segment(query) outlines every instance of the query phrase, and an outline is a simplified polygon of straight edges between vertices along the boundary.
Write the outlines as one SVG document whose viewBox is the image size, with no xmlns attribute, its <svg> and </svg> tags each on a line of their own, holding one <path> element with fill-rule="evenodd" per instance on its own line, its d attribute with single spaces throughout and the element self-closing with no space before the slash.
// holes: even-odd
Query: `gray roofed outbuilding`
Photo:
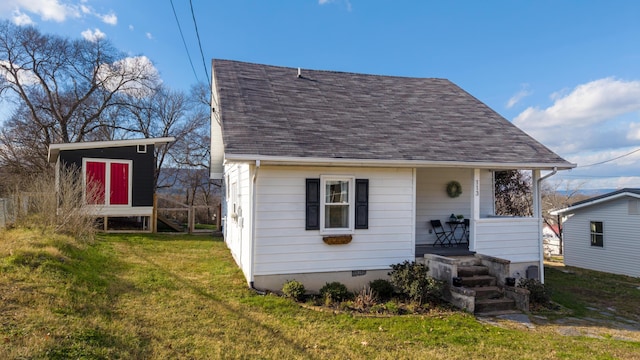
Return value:
<svg viewBox="0 0 640 360">
<path fill-rule="evenodd" d="M 284 157 L 282 158 L 377 160 L 383 161 L 512 164 L 537 164 L 533 167 L 549 167 L 570 168 L 574 166 L 531 137 L 477 99 L 447 79 L 398 77 L 303 69 L 298 77 L 298 69 L 216 59 L 213 63 L 215 90 L 218 103 L 213 105 L 221 120 L 225 156 Z"/>
</svg>

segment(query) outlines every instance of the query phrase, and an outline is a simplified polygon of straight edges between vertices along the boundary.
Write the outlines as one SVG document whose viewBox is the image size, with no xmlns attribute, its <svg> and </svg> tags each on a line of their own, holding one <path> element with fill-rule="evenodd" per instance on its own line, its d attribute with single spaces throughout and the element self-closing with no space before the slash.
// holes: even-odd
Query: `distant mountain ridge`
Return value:
<svg viewBox="0 0 640 360">
<path fill-rule="evenodd" d="M 578 193 L 591 197 L 605 194 L 621 189 L 606 188 L 602 188 L 604 189 L 588 189 L 578 190 Z M 558 190 L 557 192 L 563 195 L 569 195 L 569 194 L 574 192 L 574 190 L 566 191 L 568 190 Z"/>
</svg>

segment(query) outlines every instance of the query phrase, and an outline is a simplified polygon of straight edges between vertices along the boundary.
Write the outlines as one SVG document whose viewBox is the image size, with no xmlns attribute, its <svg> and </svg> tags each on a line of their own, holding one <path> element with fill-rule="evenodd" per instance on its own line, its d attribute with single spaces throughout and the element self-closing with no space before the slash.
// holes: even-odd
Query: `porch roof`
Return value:
<svg viewBox="0 0 640 360">
<path fill-rule="evenodd" d="M 298 77 L 298 69 L 215 59 L 213 63 L 214 81 L 214 111 L 220 114 L 225 160 L 230 161 L 262 160 L 266 162 L 296 164 L 312 164 L 408 166 L 458 166 L 504 168 L 566 169 L 574 166 L 532 138 L 480 101 L 446 79 L 385 76 L 302 69 Z"/>
</svg>

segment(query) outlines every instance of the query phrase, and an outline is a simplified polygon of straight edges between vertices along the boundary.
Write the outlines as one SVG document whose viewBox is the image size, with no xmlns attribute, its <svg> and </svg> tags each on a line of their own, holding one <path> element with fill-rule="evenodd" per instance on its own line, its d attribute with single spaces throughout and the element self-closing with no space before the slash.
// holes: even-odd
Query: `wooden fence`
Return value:
<svg viewBox="0 0 640 360">
<path fill-rule="evenodd" d="M 153 232 L 158 232 L 158 222 L 174 231 L 192 234 L 203 233 L 216 233 L 220 231 L 220 215 L 221 211 L 220 206 L 196 205 L 189 205 L 163 195 L 156 195 L 154 199 Z"/>
</svg>

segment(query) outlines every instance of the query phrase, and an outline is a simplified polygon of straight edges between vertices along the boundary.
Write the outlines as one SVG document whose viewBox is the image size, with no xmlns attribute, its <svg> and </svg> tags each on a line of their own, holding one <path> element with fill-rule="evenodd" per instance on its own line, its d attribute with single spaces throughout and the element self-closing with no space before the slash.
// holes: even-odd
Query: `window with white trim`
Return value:
<svg viewBox="0 0 640 360">
<path fill-rule="evenodd" d="M 354 198 L 353 193 L 354 177 L 332 176 L 321 176 L 320 197 L 320 217 L 321 231 L 326 232 L 349 232 L 353 231 L 353 204 Z"/>
<path fill-rule="evenodd" d="M 84 184 L 84 195 L 85 202 L 89 205 L 118 206 L 131 206 L 132 172 L 132 160 L 94 159 L 84 158 L 83 160 Z"/>
<path fill-rule="evenodd" d="M 594 247 L 603 247 L 603 238 L 604 234 L 603 229 L 603 222 L 599 221 L 591 221 L 590 224 L 590 230 L 591 246 Z"/>
</svg>

